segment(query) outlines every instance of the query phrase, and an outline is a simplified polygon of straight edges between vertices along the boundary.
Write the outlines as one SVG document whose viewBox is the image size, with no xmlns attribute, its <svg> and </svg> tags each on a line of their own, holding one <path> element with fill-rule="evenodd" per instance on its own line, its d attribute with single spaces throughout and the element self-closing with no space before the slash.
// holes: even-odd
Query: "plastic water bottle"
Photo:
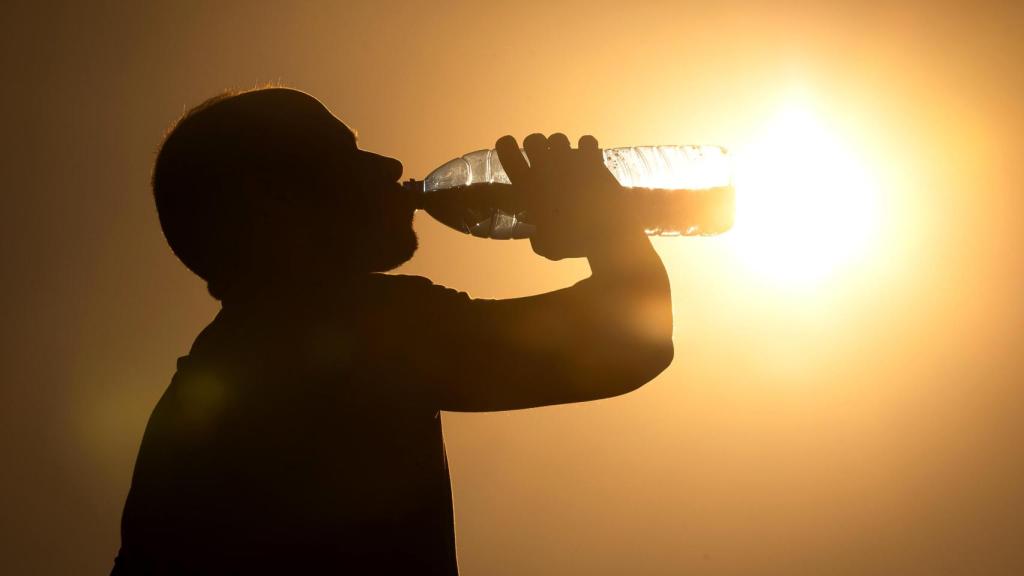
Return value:
<svg viewBox="0 0 1024 576">
<path fill-rule="evenodd" d="M 645 146 L 602 150 L 605 164 L 621 185 L 635 196 L 637 211 L 647 234 L 665 236 L 713 235 L 728 231 L 733 223 L 735 197 L 728 154 L 724 148 L 717 146 L 680 145 L 676 146 Z M 495 150 L 479 150 L 449 161 L 432 172 L 423 181 L 409 180 L 403 185 L 418 193 L 418 206 L 439 221 L 459 231 L 483 238 L 502 239 L 528 238 L 534 229 L 520 195 L 514 191 Z"/>
</svg>

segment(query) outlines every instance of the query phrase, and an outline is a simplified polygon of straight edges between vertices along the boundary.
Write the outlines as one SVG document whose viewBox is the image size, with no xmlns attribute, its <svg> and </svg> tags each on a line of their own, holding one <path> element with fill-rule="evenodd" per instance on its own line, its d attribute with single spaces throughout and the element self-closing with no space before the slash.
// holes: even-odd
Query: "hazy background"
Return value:
<svg viewBox="0 0 1024 576">
<path fill-rule="evenodd" d="M 277 82 L 309 91 L 359 132 L 362 147 L 399 158 L 416 178 L 458 154 L 489 146 L 502 134 L 559 131 L 596 134 L 605 146 L 697 142 L 744 147 L 794 98 L 808 101 L 832 135 L 872 178 L 869 228 L 849 255 L 824 265 L 799 251 L 824 244 L 782 219 L 777 229 L 790 243 L 775 244 L 766 221 L 718 238 L 656 240 L 674 283 L 676 361 L 661 377 L 630 396 L 590 404 L 507 413 L 443 416 L 454 485 L 460 562 L 464 575 L 664 574 L 759 575 L 825 574 L 1024 574 L 1024 350 L 1021 108 L 1024 10 L 1015 2 L 399 2 L 360 3 L 95 2 L 91 3 L 4 2 L 1 40 L 3 69 L 2 340 L 0 363 L 0 574 L 100 574 L 108 572 L 119 543 L 118 524 L 141 434 L 151 409 L 193 338 L 217 311 L 204 286 L 173 258 L 159 230 L 147 182 L 160 136 L 184 109 L 221 90 Z M 566 285 L 588 273 L 582 262 L 550 263 L 532 255 L 527 244 L 473 239 L 417 215 L 422 250 L 403 270 L 484 297 L 523 295 Z M 807 278 L 799 274 L 805 262 L 821 269 Z"/>
</svg>

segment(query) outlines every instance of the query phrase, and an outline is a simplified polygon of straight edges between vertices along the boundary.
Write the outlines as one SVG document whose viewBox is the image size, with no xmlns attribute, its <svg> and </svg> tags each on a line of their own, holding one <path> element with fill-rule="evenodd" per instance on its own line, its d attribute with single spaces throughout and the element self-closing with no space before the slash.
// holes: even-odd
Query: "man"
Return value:
<svg viewBox="0 0 1024 576">
<path fill-rule="evenodd" d="M 526 198 L 538 230 L 531 240 L 535 252 L 549 258 L 588 257 L 592 277 L 559 291 L 517 299 L 486 301 L 435 285 L 425 278 L 380 274 L 410 259 L 416 248 L 413 198 L 399 184 L 403 168 L 398 161 L 358 149 L 355 134 L 310 95 L 287 89 L 267 89 L 217 97 L 190 111 L 168 135 L 157 157 L 152 183 L 161 226 L 174 253 L 206 282 L 223 309 L 196 340 L 152 414 L 143 439 L 123 516 L 121 548 L 113 574 L 457 574 L 451 492 L 439 412 L 507 410 L 605 398 L 634 390 L 668 367 L 672 357 L 670 293 L 665 270 L 602 162 L 596 140 L 584 136 L 575 150 L 564 135 L 532 135 L 524 141 L 529 166 L 511 136 L 497 141 L 498 153 L 516 189 Z"/>
</svg>

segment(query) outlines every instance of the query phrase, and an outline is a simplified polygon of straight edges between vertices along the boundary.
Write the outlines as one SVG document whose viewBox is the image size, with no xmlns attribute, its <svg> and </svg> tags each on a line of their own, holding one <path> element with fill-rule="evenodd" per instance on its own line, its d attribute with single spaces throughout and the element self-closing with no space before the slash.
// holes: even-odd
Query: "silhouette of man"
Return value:
<svg viewBox="0 0 1024 576">
<path fill-rule="evenodd" d="M 511 136 L 498 140 L 497 149 L 515 187 L 526 197 L 538 229 L 531 240 L 537 253 L 550 258 L 588 257 L 593 275 L 571 287 L 545 294 L 506 300 L 477 300 L 419 277 L 381 274 L 410 259 L 418 245 L 412 228 L 413 198 L 398 184 L 403 168 L 398 161 L 358 149 L 355 134 L 314 98 L 302 92 L 277 88 L 216 97 L 191 110 L 166 137 L 155 162 L 153 188 L 161 226 L 174 253 L 206 282 L 223 309 L 195 341 L 154 410 L 144 434 L 122 520 L 122 543 L 113 574 L 458 574 L 451 493 L 439 412 L 507 410 L 606 398 L 637 389 L 668 366 L 672 357 L 670 294 L 665 270 L 602 162 L 596 140 L 584 136 L 575 150 L 564 135 L 530 135 L 524 142 L 529 166 Z"/>
</svg>

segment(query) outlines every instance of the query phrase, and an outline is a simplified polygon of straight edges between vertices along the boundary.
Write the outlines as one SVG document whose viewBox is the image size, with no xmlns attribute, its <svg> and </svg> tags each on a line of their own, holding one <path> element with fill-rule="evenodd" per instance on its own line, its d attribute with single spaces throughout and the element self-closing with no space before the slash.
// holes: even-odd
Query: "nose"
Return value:
<svg viewBox="0 0 1024 576">
<path fill-rule="evenodd" d="M 392 158 L 368 152 L 372 164 L 377 171 L 390 181 L 400 181 L 403 171 L 403 165 L 399 160 Z"/>
</svg>

